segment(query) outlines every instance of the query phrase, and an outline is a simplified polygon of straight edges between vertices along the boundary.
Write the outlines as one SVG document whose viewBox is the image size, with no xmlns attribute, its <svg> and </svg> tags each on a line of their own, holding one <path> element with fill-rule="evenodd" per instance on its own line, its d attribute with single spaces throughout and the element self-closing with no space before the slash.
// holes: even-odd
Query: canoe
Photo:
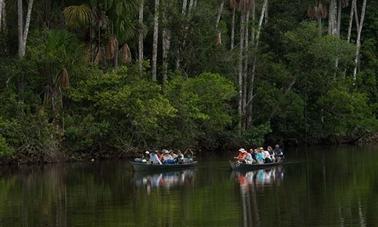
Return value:
<svg viewBox="0 0 378 227">
<path fill-rule="evenodd" d="M 231 161 L 230 160 L 230 165 L 232 169 L 232 170 L 239 171 L 248 171 L 260 169 L 273 167 L 275 166 L 282 165 L 283 163 L 283 161 L 279 162 L 266 163 L 262 164 L 252 164 L 238 163 Z"/>
<path fill-rule="evenodd" d="M 190 162 L 181 164 L 166 164 L 162 165 L 156 164 L 151 164 L 140 162 L 130 161 L 130 163 L 135 171 L 170 171 L 186 169 L 192 168 L 196 166 L 197 165 L 197 161 Z"/>
</svg>

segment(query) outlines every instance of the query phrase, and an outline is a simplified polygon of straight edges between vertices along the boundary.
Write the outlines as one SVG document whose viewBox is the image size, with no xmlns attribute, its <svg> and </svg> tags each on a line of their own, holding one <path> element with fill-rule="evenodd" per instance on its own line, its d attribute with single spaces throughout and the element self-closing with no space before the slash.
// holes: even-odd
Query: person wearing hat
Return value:
<svg viewBox="0 0 378 227">
<path fill-rule="evenodd" d="M 162 162 L 164 164 L 173 164 L 175 163 L 174 159 L 168 150 L 164 149 L 163 151 Z"/>
<path fill-rule="evenodd" d="M 234 159 L 235 159 L 239 162 L 245 163 L 245 160 L 247 156 L 247 152 L 244 148 L 240 148 L 239 151 L 239 153 L 237 157 L 234 157 Z"/>
</svg>

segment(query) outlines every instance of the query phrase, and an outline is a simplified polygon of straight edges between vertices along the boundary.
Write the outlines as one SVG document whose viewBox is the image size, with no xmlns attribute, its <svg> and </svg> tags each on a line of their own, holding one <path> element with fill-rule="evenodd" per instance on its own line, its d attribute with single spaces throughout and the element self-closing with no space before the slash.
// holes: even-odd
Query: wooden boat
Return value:
<svg viewBox="0 0 378 227">
<path fill-rule="evenodd" d="M 232 170 L 239 171 L 248 171 L 260 169 L 273 167 L 275 166 L 282 165 L 283 163 L 283 161 L 277 162 L 268 163 L 260 164 L 251 164 L 239 163 L 232 161 L 230 161 L 230 165 L 232 169 Z"/>
<path fill-rule="evenodd" d="M 144 163 L 142 162 L 130 161 L 130 163 L 135 171 L 170 171 L 186 169 L 195 167 L 197 165 L 197 161 L 187 162 L 189 163 L 175 164 L 162 164 L 164 165 L 154 164 Z"/>
</svg>

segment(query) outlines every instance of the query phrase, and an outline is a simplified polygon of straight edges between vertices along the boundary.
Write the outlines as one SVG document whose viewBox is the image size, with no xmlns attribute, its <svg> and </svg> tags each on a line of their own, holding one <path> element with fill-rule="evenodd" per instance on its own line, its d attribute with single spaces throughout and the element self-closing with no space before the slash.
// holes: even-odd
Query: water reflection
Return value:
<svg viewBox="0 0 378 227">
<path fill-rule="evenodd" d="M 133 181 L 137 187 L 142 187 L 146 189 L 149 194 L 153 188 L 160 188 L 169 189 L 177 186 L 192 185 L 194 180 L 194 169 L 190 169 L 186 170 L 169 172 L 149 173 L 134 173 Z"/>
<path fill-rule="evenodd" d="M 242 219 L 243 226 L 261 226 L 258 203 L 257 198 L 257 192 L 262 191 L 267 187 L 270 187 L 274 185 L 280 185 L 283 180 L 284 176 L 284 170 L 282 166 L 278 166 L 272 168 L 246 172 L 233 172 L 232 175 L 240 186 L 240 190 L 242 207 Z"/>
<path fill-rule="evenodd" d="M 254 171 L 244 172 L 235 172 L 231 173 L 235 176 L 235 178 L 238 182 L 239 183 L 242 190 L 248 190 L 253 187 L 257 189 L 258 190 L 262 190 L 265 188 L 263 187 L 268 187 L 274 184 L 275 184 L 279 185 L 282 181 L 284 177 L 284 173 L 283 168 L 282 166 L 277 166 L 277 167 L 266 169 L 262 169 Z"/>
</svg>

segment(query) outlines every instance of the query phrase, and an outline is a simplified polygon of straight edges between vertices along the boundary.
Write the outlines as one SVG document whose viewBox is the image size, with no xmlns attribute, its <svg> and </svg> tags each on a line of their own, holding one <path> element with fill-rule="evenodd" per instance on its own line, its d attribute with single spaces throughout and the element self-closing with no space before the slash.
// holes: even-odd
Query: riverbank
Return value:
<svg viewBox="0 0 378 227">
<path fill-rule="evenodd" d="M 109 160 L 129 160 L 143 155 L 146 149 L 138 148 L 131 148 L 126 151 L 108 149 L 87 151 L 88 152 L 74 152 L 65 150 L 61 150 L 50 152 L 17 152 L 13 155 L 0 157 L 0 166 L 35 165 L 40 165 L 56 163 L 83 162 L 89 162 Z M 341 143 L 340 142 L 341 140 L 333 140 L 339 142 L 319 144 L 319 143 L 314 144 L 300 143 L 293 143 L 293 140 L 285 141 L 285 143 L 280 143 L 287 149 L 295 149 L 304 150 L 301 148 L 305 147 L 305 149 L 320 147 L 341 147 L 339 146 L 356 147 L 374 145 L 378 144 L 378 133 L 367 137 L 362 138 L 352 143 Z M 243 144 L 237 144 L 231 145 L 230 145 L 221 149 L 209 150 L 198 148 L 194 150 L 197 155 L 202 155 L 218 153 L 226 153 L 231 151 L 235 151 L 240 147 L 250 147 L 249 145 Z M 269 142 L 265 144 L 271 145 L 276 144 L 276 142 Z"/>
</svg>

